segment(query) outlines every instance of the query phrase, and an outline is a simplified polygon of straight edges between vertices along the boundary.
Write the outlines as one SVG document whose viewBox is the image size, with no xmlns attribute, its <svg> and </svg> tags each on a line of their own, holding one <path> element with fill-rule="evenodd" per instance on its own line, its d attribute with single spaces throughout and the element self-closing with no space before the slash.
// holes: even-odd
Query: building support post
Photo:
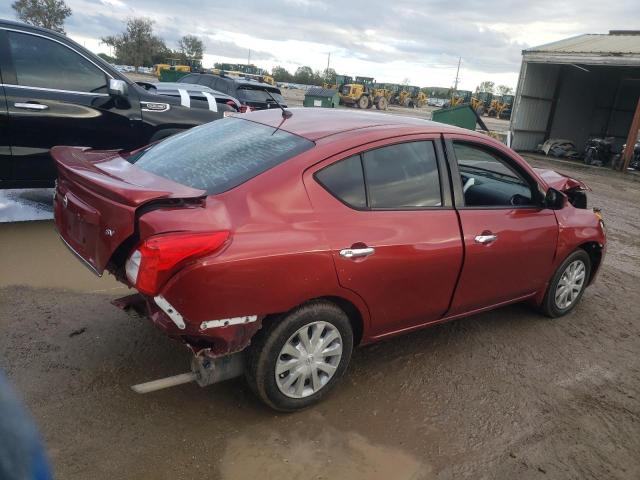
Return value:
<svg viewBox="0 0 640 480">
<path fill-rule="evenodd" d="M 634 148 L 636 143 L 638 139 L 638 133 L 640 129 L 640 98 L 639 96 L 638 101 L 628 135 L 626 145 L 623 156 L 622 167 L 622 171 L 626 172 L 628 168 L 634 153 Z"/>
</svg>

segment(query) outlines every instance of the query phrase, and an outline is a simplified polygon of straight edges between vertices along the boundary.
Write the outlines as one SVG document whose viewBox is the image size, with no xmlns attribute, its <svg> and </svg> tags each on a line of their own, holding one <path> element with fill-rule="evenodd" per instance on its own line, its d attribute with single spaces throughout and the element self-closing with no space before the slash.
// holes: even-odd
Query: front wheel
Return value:
<svg viewBox="0 0 640 480">
<path fill-rule="evenodd" d="M 349 320 L 345 313 L 333 303 L 320 301 L 304 305 L 289 313 L 283 318 L 272 322 L 256 335 L 248 352 L 248 364 L 245 372 L 248 384 L 266 404 L 277 410 L 284 411 L 295 411 L 319 402 L 331 389 L 344 373 L 349 363 L 353 346 L 353 334 Z"/>
<path fill-rule="evenodd" d="M 568 256 L 557 269 L 549 284 L 541 306 L 543 313 L 552 318 L 560 317 L 570 312 L 576 305 L 580 299 L 585 289 L 590 275 L 591 263 L 589 255 L 583 249 L 578 249 Z"/>
</svg>

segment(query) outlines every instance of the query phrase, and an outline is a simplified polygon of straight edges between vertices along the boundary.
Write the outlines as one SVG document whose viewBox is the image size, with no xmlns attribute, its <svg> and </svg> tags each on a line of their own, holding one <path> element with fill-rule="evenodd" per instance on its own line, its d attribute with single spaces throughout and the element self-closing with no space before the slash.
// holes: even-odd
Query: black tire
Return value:
<svg viewBox="0 0 640 480">
<path fill-rule="evenodd" d="M 591 261 L 589 256 L 585 250 L 581 249 L 577 249 L 568 256 L 557 269 L 549 283 L 548 287 L 541 305 L 541 309 L 544 314 L 551 318 L 556 318 L 565 315 L 571 311 L 579 302 L 589 281 L 591 269 Z M 561 308 L 556 304 L 555 297 L 555 293 L 562 276 L 568 266 L 577 260 L 583 261 L 585 268 L 585 276 L 581 289 L 571 304 L 566 308 Z"/>
<path fill-rule="evenodd" d="M 331 302 L 323 301 L 314 301 L 297 308 L 289 313 L 270 322 L 257 333 L 247 351 L 245 375 L 248 384 L 260 399 L 275 410 L 286 412 L 291 412 L 306 408 L 320 401 L 335 385 L 347 369 L 353 348 L 353 333 L 351 325 L 345 312 Z M 342 355 L 336 370 L 332 377 L 317 392 L 302 398 L 293 398 L 282 393 L 276 382 L 275 367 L 282 348 L 285 344 L 300 328 L 318 321 L 322 321 L 331 324 L 338 330 L 342 339 Z"/>
<path fill-rule="evenodd" d="M 369 108 L 369 97 L 368 97 L 364 95 L 358 99 L 357 104 L 358 108 L 365 109 Z"/>
</svg>

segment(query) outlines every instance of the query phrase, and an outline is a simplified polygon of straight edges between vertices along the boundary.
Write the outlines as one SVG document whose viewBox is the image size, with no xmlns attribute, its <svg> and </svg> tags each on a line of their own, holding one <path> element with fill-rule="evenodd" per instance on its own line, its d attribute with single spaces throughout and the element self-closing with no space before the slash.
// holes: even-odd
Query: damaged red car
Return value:
<svg viewBox="0 0 640 480">
<path fill-rule="evenodd" d="M 605 231 L 599 212 L 587 208 L 586 185 L 556 173 L 533 169 L 517 154 L 488 136 L 442 124 L 391 115 L 317 109 L 272 110 L 230 117 L 186 131 L 136 152 L 106 151 L 60 146 L 51 150 L 59 172 L 54 204 L 56 226 L 63 240 L 75 255 L 99 276 L 108 271 L 138 292 L 113 303 L 146 316 L 168 335 L 187 344 L 195 352 L 190 373 L 136 386 L 139 392 L 193 380 L 205 385 L 244 373 L 252 390 L 271 407 L 285 411 L 300 409 L 320 400 L 344 376 L 354 347 L 515 302 L 527 301 L 552 318 L 571 312 L 596 275 L 605 251 Z"/>
</svg>

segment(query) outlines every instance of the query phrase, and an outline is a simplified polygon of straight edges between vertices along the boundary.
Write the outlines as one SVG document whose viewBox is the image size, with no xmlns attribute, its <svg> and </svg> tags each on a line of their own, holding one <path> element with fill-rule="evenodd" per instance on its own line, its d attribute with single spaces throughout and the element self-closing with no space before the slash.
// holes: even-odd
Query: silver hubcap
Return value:
<svg viewBox="0 0 640 480">
<path fill-rule="evenodd" d="M 582 289 L 585 281 L 585 276 L 586 270 L 584 262 L 580 260 L 575 260 L 569 264 L 563 273 L 557 286 L 555 294 L 555 304 L 560 309 L 567 309 L 574 303 Z"/>
<path fill-rule="evenodd" d="M 342 353 L 342 338 L 336 327 L 329 323 L 318 321 L 306 325 L 294 333 L 283 346 L 278 356 L 275 371 L 276 382 L 279 390 L 285 395 L 292 398 L 302 398 L 314 394 L 324 387 L 334 375 L 340 362 Z"/>
</svg>

